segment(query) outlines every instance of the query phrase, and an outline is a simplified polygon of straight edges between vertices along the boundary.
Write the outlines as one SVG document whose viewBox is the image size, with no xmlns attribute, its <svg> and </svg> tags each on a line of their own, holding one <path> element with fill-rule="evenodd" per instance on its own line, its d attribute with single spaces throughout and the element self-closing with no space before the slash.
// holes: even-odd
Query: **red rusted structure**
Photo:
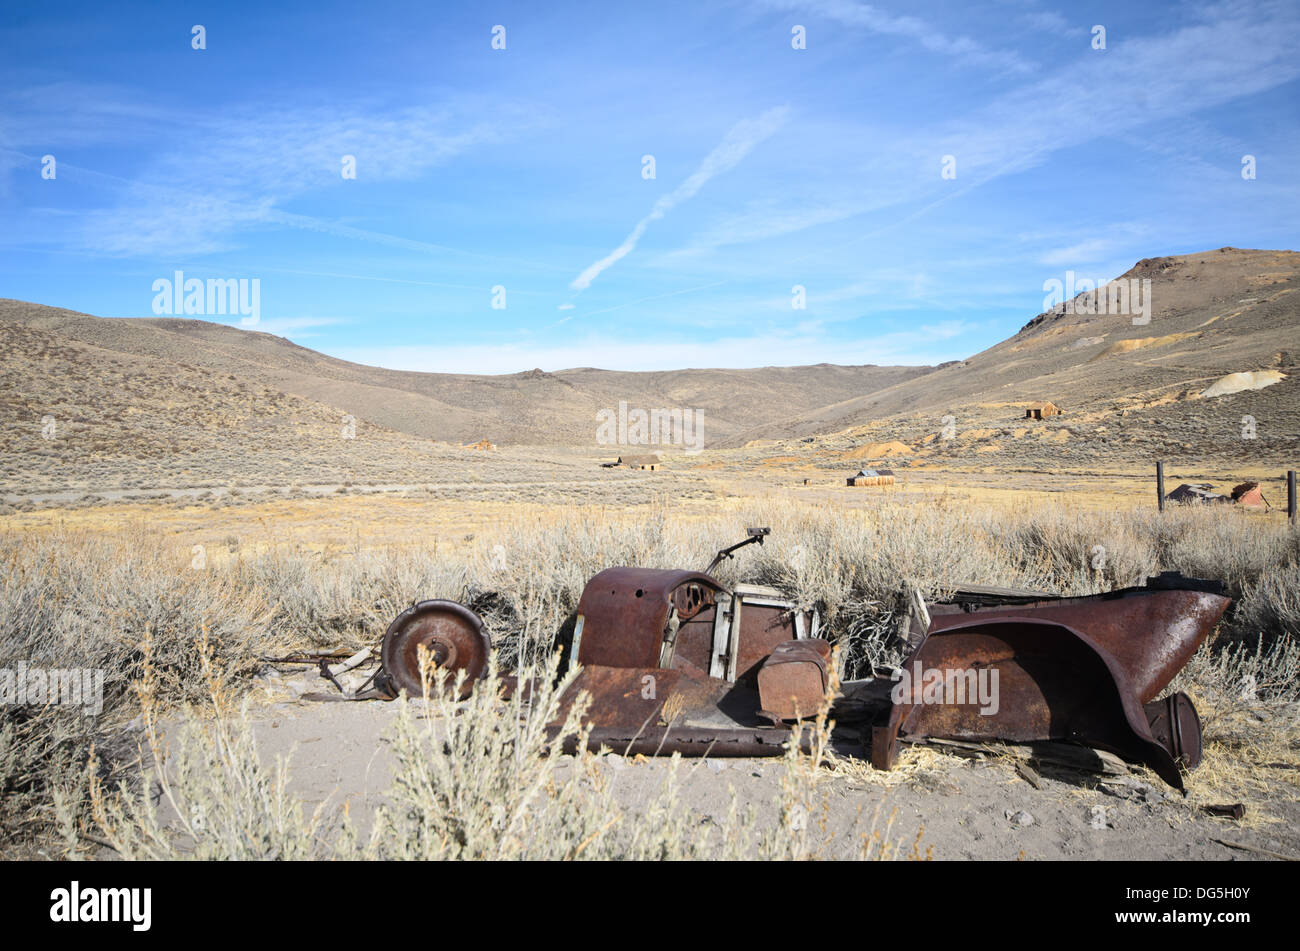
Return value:
<svg viewBox="0 0 1300 951">
<path fill-rule="evenodd" d="M 1259 482 L 1254 480 L 1244 482 L 1234 487 L 1231 491 L 1231 498 L 1236 504 L 1252 507 L 1269 507 L 1267 501 L 1263 495 Z"/>
<path fill-rule="evenodd" d="M 971 671 L 997 671 L 999 704 L 992 711 L 967 697 L 933 704 L 925 694 L 927 684 L 912 678 L 906 691 L 895 693 L 888 721 L 872 731 L 872 760 L 880 769 L 892 766 L 899 738 L 922 739 L 929 736 L 957 739 L 1017 741 L 1076 740 L 1148 765 L 1172 786 L 1183 789 L 1180 765 L 1190 768 L 1200 761 L 1200 723 L 1190 700 L 1181 694 L 1152 703 L 1207 638 L 1229 604 L 1220 585 L 1167 574 L 1148 580 L 1148 585 L 1086 597 L 1046 598 L 1028 593 L 991 595 L 984 591 L 956 592 L 949 603 L 930 606 L 928 631 L 904 664 L 944 684 Z"/>
<path fill-rule="evenodd" d="M 747 756 L 780 755 L 792 736 L 789 724 L 819 714 L 830 700 L 837 721 L 871 725 L 871 759 L 880 769 L 892 767 L 900 742 L 938 738 L 1021 742 L 1072 741 L 1115 752 L 1128 760 L 1147 764 L 1172 786 L 1183 789 L 1182 770 L 1200 762 L 1200 720 L 1185 694 L 1158 698 L 1214 628 L 1229 603 L 1220 585 L 1169 574 L 1149 579 L 1147 585 L 1092 596 L 1063 598 L 1032 591 L 968 587 L 941 602 L 926 603 L 914 594 L 904 633 L 912 649 L 902 669 L 845 685 L 836 697 L 827 696 L 833 680 L 831 644 L 819 636 L 820 617 L 769 588 L 743 584 L 730 589 L 707 572 L 615 566 L 590 579 L 579 600 L 570 655 L 582 668 L 563 700 L 567 707 L 581 692 L 589 693 L 589 745 L 625 752 Z M 453 601 L 422 601 L 398 616 L 385 634 L 377 687 L 389 696 L 419 693 L 421 645 L 437 665 L 451 672 L 465 671 L 464 697 L 485 670 L 490 643 L 476 614 Z M 762 542 L 767 530 L 753 528 L 745 541 L 719 552 L 708 571 L 742 545 Z"/>
</svg>

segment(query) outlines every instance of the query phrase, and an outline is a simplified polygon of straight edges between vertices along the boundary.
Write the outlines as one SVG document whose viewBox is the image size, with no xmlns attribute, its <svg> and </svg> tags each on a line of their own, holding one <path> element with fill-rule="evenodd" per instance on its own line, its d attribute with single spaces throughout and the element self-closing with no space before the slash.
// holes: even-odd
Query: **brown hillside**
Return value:
<svg viewBox="0 0 1300 951">
<path fill-rule="evenodd" d="M 485 439 L 505 445 L 595 445 L 596 413 L 626 400 L 628 407 L 701 410 L 709 443 L 738 431 L 928 373 L 928 367 L 819 366 L 748 369 L 688 369 L 666 372 L 629 373 L 586 368 L 549 373 L 536 370 L 501 376 L 422 373 L 386 370 L 332 358 L 271 335 L 205 321 L 174 318 L 109 319 L 0 298 L 0 326 L 41 334 L 45 345 L 110 353 L 158 377 L 161 386 L 173 367 L 186 366 L 332 406 L 368 422 L 419 437 L 461 443 Z M 88 380 L 83 401 L 92 401 L 100 397 Z"/>
<path fill-rule="evenodd" d="M 1036 464 L 1083 463 L 1106 457 L 1145 458 L 1153 451 L 1200 457 L 1285 457 L 1300 446 L 1300 254 L 1294 251 L 1224 249 L 1141 261 L 1118 280 L 1151 280 L 1151 322 L 1135 325 L 1129 315 L 1070 313 L 1061 307 L 1033 318 L 1017 334 L 979 354 L 913 379 L 774 424 L 760 425 L 735 436 L 733 446 L 757 439 L 792 441 L 814 437 L 829 447 L 896 439 L 910 446 L 925 445 L 936 456 L 1000 453 L 999 463 L 1017 459 Z M 1215 396 L 1202 394 L 1229 374 L 1255 374 L 1255 383 L 1277 379 L 1272 385 Z M 1026 407 L 1047 400 L 1062 406 L 1064 415 L 1043 421 L 1024 421 Z M 1256 420 L 1255 439 L 1242 439 L 1243 416 Z M 943 439 L 945 416 L 952 417 L 951 439 Z M 1232 381 L 1215 389 L 1234 389 Z"/>
</svg>

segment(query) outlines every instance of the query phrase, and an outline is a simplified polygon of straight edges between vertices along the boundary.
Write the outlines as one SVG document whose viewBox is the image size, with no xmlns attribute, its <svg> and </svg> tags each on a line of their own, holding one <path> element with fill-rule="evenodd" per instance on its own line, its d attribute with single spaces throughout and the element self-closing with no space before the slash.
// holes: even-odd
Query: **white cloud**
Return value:
<svg viewBox="0 0 1300 951">
<path fill-rule="evenodd" d="M 827 362 L 828 342 L 815 324 L 805 324 L 801 331 L 705 340 L 675 337 L 664 341 L 594 336 L 572 343 L 546 346 L 535 342 L 486 345 L 444 345 L 329 348 L 330 355 L 354 362 L 393 369 L 482 374 L 510 374 L 537 367 L 551 372 L 580 366 L 625 371 L 668 370 L 686 368 L 737 368 L 808 365 Z M 841 364 L 929 365 L 970 355 L 956 340 L 972 327 L 963 321 L 946 321 L 892 334 L 834 342 L 834 361 Z"/>
<path fill-rule="evenodd" d="M 787 180 L 702 229 L 681 249 L 659 257 L 659 263 L 670 266 L 720 247 L 773 238 L 916 202 L 931 204 L 869 232 L 877 235 L 984 183 L 1040 165 L 1059 151 L 1094 146 L 1103 139 L 1132 150 L 1132 136 L 1171 141 L 1170 123 L 1196 123 L 1196 114 L 1300 79 L 1300 61 L 1291 48 L 1300 23 L 1294 8 L 1281 3 L 1215 5 L 1197 12 L 1204 20 L 1151 36 L 1111 37 L 1108 51 L 1095 52 L 1086 44 L 1051 72 L 1018 85 L 962 117 L 921 129 L 870 128 L 858 123 L 842 123 L 837 130 L 800 130 L 800 150 L 830 166 L 813 187 L 791 189 Z M 878 24 L 877 11 L 863 4 L 827 0 L 813 8 L 848 21 Z M 853 164 L 832 161 L 845 142 L 867 142 L 887 140 L 891 146 Z M 953 183 L 938 180 L 941 156 L 956 156 L 958 177 Z M 1062 204 L 1093 202 L 1103 197 L 1065 191 L 1059 195 Z M 1201 135 L 1179 134 L 1178 140 L 1207 147 Z M 810 256 L 822 256 L 844 245 L 812 249 Z M 805 5 L 771 1 L 773 6 L 803 10 Z"/>
<path fill-rule="evenodd" d="M 680 203 L 692 197 L 713 177 L 738 165 L 753 148 L 776 132 L 785 121 L 789 111 L 787 107 L 777 107 L 766 111 L 756 118 L 743 120 L 732 127 L 721 143 L 708 154 L 697 169 L 673 191 L 659 199 L 647 215 L 639 221 L 621 245 L 604 257 L 589 266 L 571 282 L 571 288 L 580 291 L 586 289 L 600 273 L 630 253 L 636 246 L 651 222 L 661 218 Z"/>
<path fill-rule="evenodd" d="M 350 321 L 343 318 L 317 317 L 281 317 L 279 318 L 262 318 L 256 325 L 240 328 L 286 337 L 292 336 L 296 339 L 303 339 L 317 335 L 301 332 L 320 327 L 335 326 L 350 323 Z"/>
<path fill-rule="evenodd" d="M 1051 266 L 1074 266 L 1094 263 L 1100 260 L 1112 249 L 1114 242 L 1108 239 L 1097 238 L 1089 240 L 1067 247 L 1045 252 L 1040 258 L 1041 263 Z"/>
<path fill-rule="evenodd" d="M 809 14 L 847 26 L 885 35 L 902 37 L 913 40 L 929 51 L 952 58 L 960 63 L 1018 73 L 1030 73 L 1036 66 L 1011 52 L 990 49 L 971 37 L 947 35 L 917 17 L 892 15 L 871 5 L 850 0 L 764 0 L 765 6 L 792 13 Z"/>
</svg>

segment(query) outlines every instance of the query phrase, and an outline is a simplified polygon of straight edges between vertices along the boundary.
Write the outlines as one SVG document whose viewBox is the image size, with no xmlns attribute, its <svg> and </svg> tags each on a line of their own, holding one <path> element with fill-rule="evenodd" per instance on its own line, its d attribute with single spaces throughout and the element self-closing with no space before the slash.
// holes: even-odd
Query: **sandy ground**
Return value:
<svg viewBox="0 0 1300 951">
<path fill-rule="evenodd" d="M 969 758 L 922 746 L 903 751 L 901 771 L 888 774 L 874 772 L 865 758 L 824 770 L 816 800 L 825 803 L 817 822 L 824 858 L 853 858 L 876 823 L 897 856 L 967 861 L 971 859 L 1270 860 L 1264 853 L 1224 845 L 1224 841 L 1300 858 L 1300 804 L 1288 790 L 1239 821 L 1202 815 L 1179 794 L 1142 769 L 1113 778 L 1040 764 L 1041 788 L 1033 788 L 1006 757 Z M 265 679 L 252 712 L 252 727 L 265 764 L 285 755 L 291 758 L 289 789 L 311 807 L 324 801 L 332 809 L 347 806 L 351 818 L 364 832 L 393 775 L 392 735 L 399 704 L 380 701 L 324 703 L 301 694 L 332 689 L 313 673 Z M 733 758 L 686 761 L 680 781 L 680 799 L 701 823 L 724 824 L 734 793 L 743 808 L 753 806 L 758 824 L 776 827 L 783 765 L 780 759 Z M 620 804 L 634 813 L 660 791 L 667 775 L 667 761 L 609 754 L 601 758 Z M 865 750 L 849 746 L 840 751 L 865 757 Z"/>
<path fill-rule="evenodd" d="M 892 823 L 888 837 L 904 855 L 913 849 L 937 859 L 1260 859 L 1262 853 L 1228 847 L 1220 839 L 1300 858 L 1300 806 L 1295 785 L 1280 789 L 1240 822 L 1201 814 L 1157 779 L 1142 771 L 1114 780 L 1044 767 L 1042 788 L 1035 789 L 1003 758 L 970 759 L 926 749 L 905 778 L 873 773 L 865 760 L 824 774 L 826 857 L 853 856 L 874 815 Z M 469 548 L 524 520 L 552 525 L 570 516 L 574 506 L 547 497 L 552 480 L 520 482 L 524 495 L 507 501 L 499 485 L 472 483 L 356 486 L 341 494 L 336 485 L 293 487 L 307 497 L 286 497 L 289 487 L 244 486 L 239 497 L 200 502 L 190 489 L 164 489 L 171 501 L 133 501 L 105 492 L 106 504 L 41 508 L 4 515 L 2 526 L 16 532 L 75 530 L 118 533 L 145 524 L 172 537 L 185 560 L 192 544 L 208 545 L 215 556 L 286 545 L 321 551 L 415 544 Z M 680 518 L 713 517 L 766 501 L 799 500 L 847 510 L 877 506 L 886 499 L 923 505 L 982 504 L 1020 507 L 1068 493 L 1084 508 L 1154 508 L 1154 479 L 1149 471 L 956 472 L 911 470 L 887 491 L 844 487 L 842 471 L 792 465 L 767 473 L 702 460 L 687 470 L 641 473 L 616 483 L 644 488 L 646 507 L 669 503 Z M 268 764 L 281 754 L 293 754 L 291 789 L 309 803 L 330 801 L 364 826 L 392 776 L 391 732 L 396 704 L 303 701 L 301 693 L 333 690 L 313 673 L 274 678 L 254 691 L 253 720 L 260 751 Z M 733 796 L 758 810 L 758 822 L 775 823 L 782 763 L 771 760 L 695 761 L 680 793 L 702 823 L 723 821 Z M 661 788 L 667 763 L 606 756 L 619 800 L 632 810 Z M 598 477 L 589 507 L 629 510 Z M 1187 472 L 1169 475 L 1167 489 L 1182 481 L 1226 481 L 1227 472 Z M 1240 512 L 1242 518 L 1281 521 L 1282 512 Z"/>
</svg>

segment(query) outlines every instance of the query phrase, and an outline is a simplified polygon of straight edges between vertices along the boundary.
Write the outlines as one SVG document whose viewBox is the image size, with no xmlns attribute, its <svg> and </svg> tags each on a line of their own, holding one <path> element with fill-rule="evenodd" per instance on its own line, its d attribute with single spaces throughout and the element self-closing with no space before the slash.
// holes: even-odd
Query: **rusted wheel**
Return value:
<svg viewBox="0 0 1300 951">
<path fill-rule="evenodd" d="M 479 617 L 465 606 L 453 601 L 437 599 L 418 602 L 401 613 L 388 627 L 381 644 L 381 662 L 394 690 L 405 689 L 410 697 L 423 696 L 419 657 L 421 645 L 427 649 L 430 661 L 449 673 L 445 686 L 450 690 L 458 671 L 464 670 L 466 675 L 460 694 L 461 700 L 470 695 L 475 682 L 485 674 L 490 648 L 490 640 Z M 431 681 L 433 689 L 437 689 L 438 678 L 434 676 Z"/>
</svg>

